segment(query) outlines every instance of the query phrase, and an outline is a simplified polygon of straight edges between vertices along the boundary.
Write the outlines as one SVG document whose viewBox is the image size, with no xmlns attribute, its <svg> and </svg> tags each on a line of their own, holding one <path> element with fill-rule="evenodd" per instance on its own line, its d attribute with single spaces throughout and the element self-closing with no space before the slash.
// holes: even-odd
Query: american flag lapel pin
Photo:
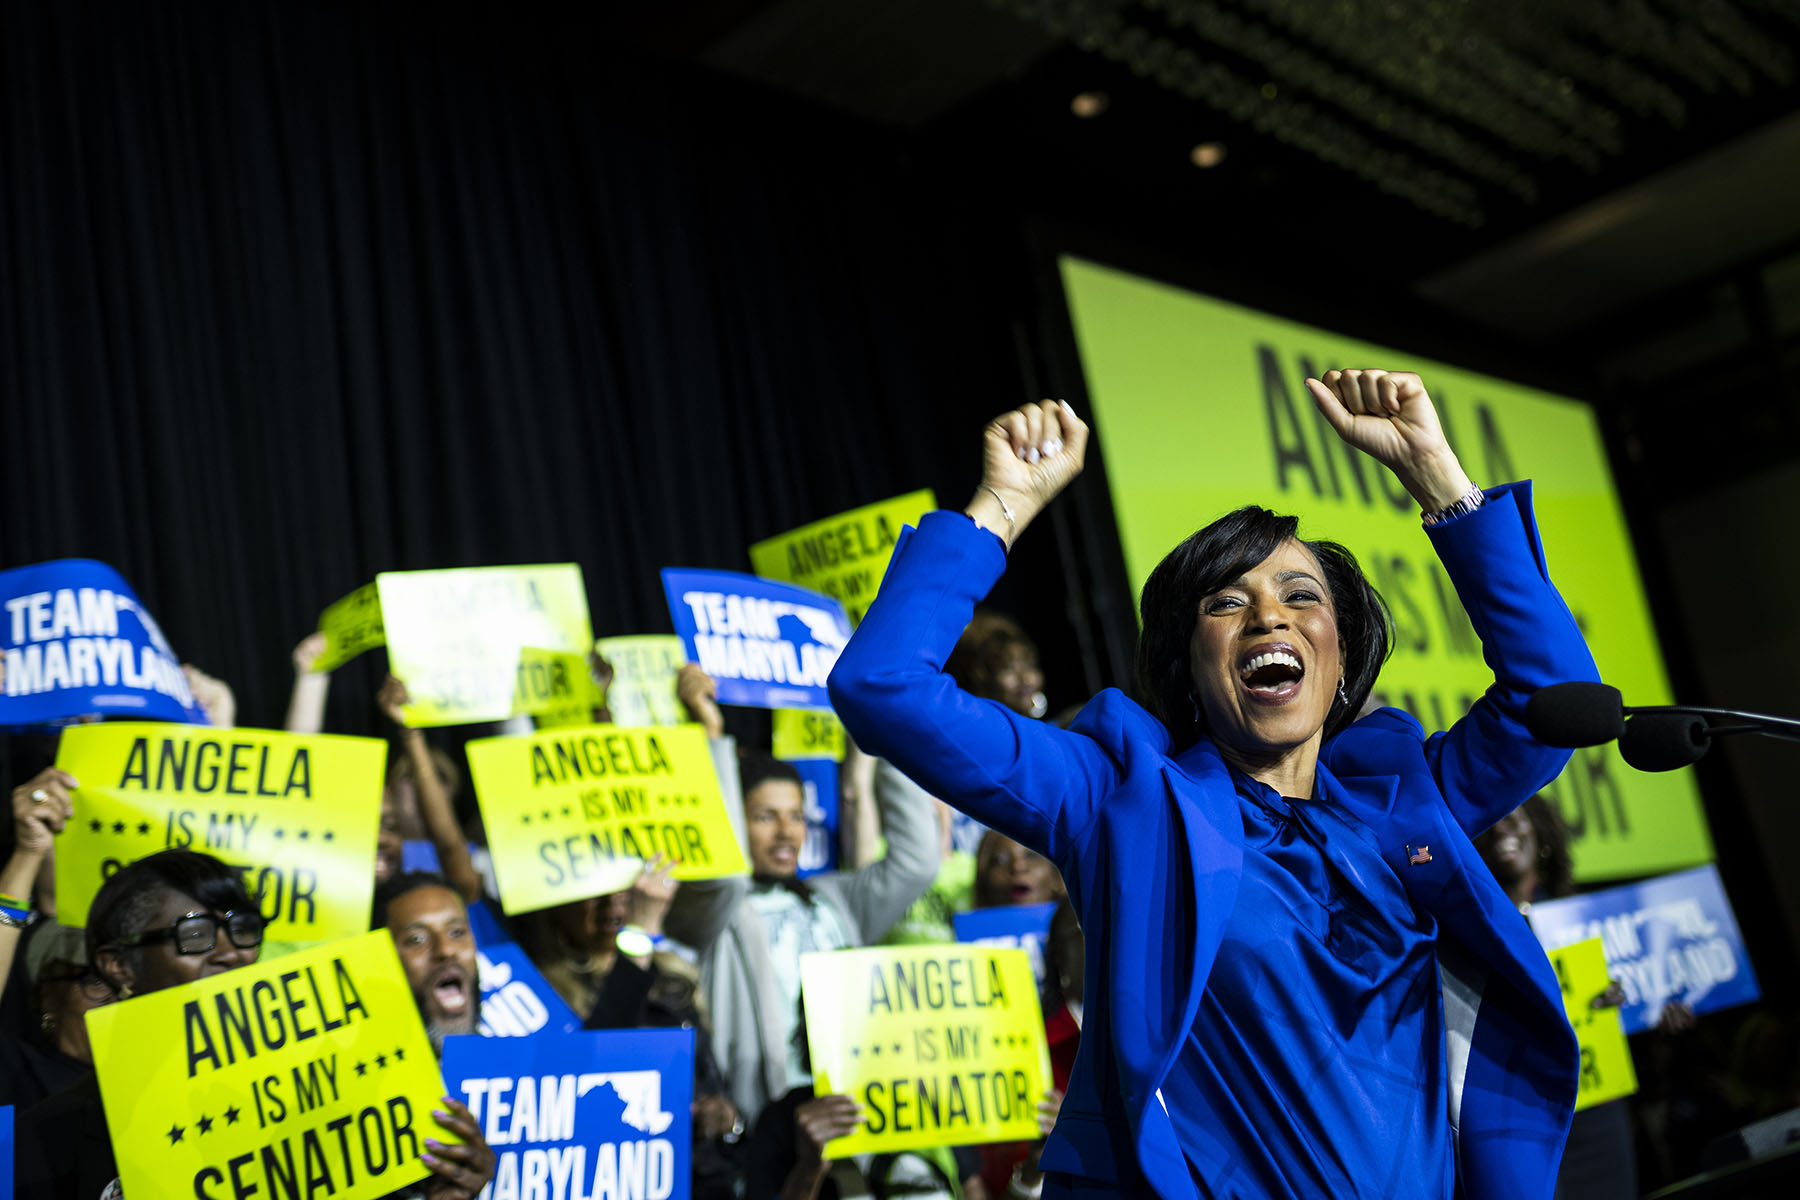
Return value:
<svg viewBox="0 0 1800 1200">
<path fill-rule="evenodd" d="M 1409 855 L 1408 859 L 1409 865 L 1421 865 L 1433 861 L 1428 845 L 1420 845 L 1416 850 L 1409 843 L 1405 848 Z"/>
</svg>

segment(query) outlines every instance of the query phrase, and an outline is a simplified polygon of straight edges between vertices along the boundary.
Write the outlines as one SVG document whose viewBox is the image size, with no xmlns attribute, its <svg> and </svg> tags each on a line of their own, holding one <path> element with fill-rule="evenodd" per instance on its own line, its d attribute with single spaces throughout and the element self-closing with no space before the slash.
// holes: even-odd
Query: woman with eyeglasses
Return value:
<svg viewBox="0 0 1800 1200">
<path fill-rule="evenodd" d="M 121 1000 L 200 979 L 256 962 L 262 942 L 264 921 L 239 872 L 211 856 L 187 850 L 166 850 L 124 866 L 103 884 L 90 907 L 86 932 L 87 959 L 114 996 Z M 17 1182 L 20 1195 L 89 1200 L 116 1192 L 118 1175 L 96 1075 L 91 1074 L 75 1086 L 17 1115 Z"/>
</svg>

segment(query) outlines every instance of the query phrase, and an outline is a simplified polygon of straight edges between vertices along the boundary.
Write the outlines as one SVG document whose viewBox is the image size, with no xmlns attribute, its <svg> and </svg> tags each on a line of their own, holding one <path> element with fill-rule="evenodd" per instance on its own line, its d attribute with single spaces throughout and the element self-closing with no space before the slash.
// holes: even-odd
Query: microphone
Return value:
<svg viewBox="0 0 1800 1200">
<path fill-rule="evenodd" d="M 1528 731 L 1542 744 L 1562 748 L 1588 747 L 1619 739 L 1621 755 L 1629 765 L 1643 771 L 1666 771 L 1695 763 L 1707 752 L 1714 736 L 1750 732 L 1800 742 L 1800 720 L 1738 710 L 1698 706 L 1624 706 L 1620 692 L 1609 685 L 1588 681 L 1570 681 L 1541 688 L 1528 700 L 1524 716 Z M 1727 723 L 1711 723 L 1709 717 Z"/>
<path fill-rule="evenodd" d="M 1626 731 L 1621 693 L 1616 688 L 1599 682 L 1571 681 L 1551 685 L 1538 690 L 1527 703 L 1524 715 L 1526 725 L 1533 738 L 1549 747 L 1570 748 L 1593 746 L 1617 739 Z"/>
<path fill-rule="evenodd" d="M 1627 764 L 1640 771 L 1657 772 L 1677 769 L 1696 763 L 1710 748 L 1711 734 L 1704 719 L 1695 715 L 1672 712 L 1647 711 L 1635 714 L 1625 723 L 1624 732 L 1618 739 L 1621 756 Z"/>
</svg>

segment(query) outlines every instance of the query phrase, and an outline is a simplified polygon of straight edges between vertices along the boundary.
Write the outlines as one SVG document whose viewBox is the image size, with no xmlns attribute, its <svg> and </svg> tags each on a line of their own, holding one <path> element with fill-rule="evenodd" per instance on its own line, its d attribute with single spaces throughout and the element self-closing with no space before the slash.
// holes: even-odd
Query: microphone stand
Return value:
<svg viewBox="0 0 1800 1200">
<path fill-rule="evenodd" d="M 1664 706 L 1624 706 L 1623 711 L 1628 717 L 1643 714 L 1665 713 L 1706 718 L 1723 718 L 1737 723 L 1716 725 L 1707 720 L 1704 727 L 1709 736 L 1753 732 L 1785 740 L 1800 742 L 1800 720 L 1778 717 L 1741 710 L 1685 705 Z"/>
</svg>

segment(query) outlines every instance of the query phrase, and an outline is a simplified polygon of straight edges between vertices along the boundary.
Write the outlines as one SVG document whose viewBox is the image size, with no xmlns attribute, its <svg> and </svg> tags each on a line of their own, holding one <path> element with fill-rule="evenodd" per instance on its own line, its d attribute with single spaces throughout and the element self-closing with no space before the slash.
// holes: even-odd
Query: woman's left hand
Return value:
<svg viewBox="0 0 1800 1200">
<path fill-rule="evenodd" d="M 1470 488 L 1470 481 L 1446 440 L 1434 406 L 1417 374 L 1374 370 L 1326 371 L 1323 380 L 1307 379 L 1307 385 L 1320 412 L 1346 443 L 1364 452 L 1391 469 L 1425 512 L 1433 512 L 1450 506 Z"/>
</svg>

